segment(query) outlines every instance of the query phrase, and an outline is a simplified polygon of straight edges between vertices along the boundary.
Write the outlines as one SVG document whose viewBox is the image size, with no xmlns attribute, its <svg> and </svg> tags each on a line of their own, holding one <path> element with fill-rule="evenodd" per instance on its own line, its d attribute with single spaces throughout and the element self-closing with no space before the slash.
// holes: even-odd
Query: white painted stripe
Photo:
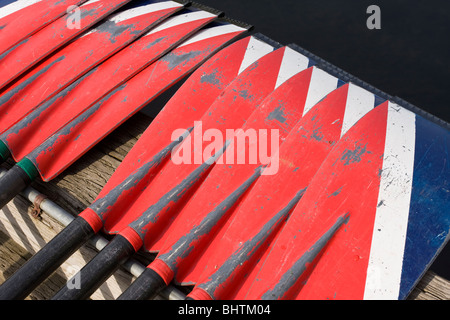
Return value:
<svg viewBox="0 0 450 320">
<path fill-rule="evenodd" d="M 201 30 L 193 36 L 179 46 L 179 47 L 183 47 L 196 42 L 217 36 L 235 32 L 245 30 L 244 28 L 231 24 L 225 24 L 227 25 L 222 25 L 214 27 L 207 28 Z"/>
<path fill-rule="evenodd" d="M 298 52 L 294 50 L 289 47 L 285 47 L 285 51 L 282 62 L 280 68 L 275 88 L 277 88 L 287 80 L 296 74 L 304 70 L 308 67 L 310 60 L 306 57 Z"/>
<path fill-rule="evenodd" d="M 273 51 L 274 47 L 254 37 L 251 37 L 248 44 L 246 51 L 239 70 L 239 74 L 243 72 L 247 68 L 256 61 L 265 55 Z"/>
<path fill-rule="evenodd" d="M 313 70 L 304 109 L 303 114 L 304 115 L 316 104 L 321 100 L 328 94 L 337 88 L 338 82 L 337 78 L 322 70 L 316 67 L 313 67 Z"/>
<path fill-rule="evenodd" d="M 362 117 L 368 112 L 374 108 L 375 102 L 375 98 L 374 94 L 356 85 L 349 83 L 347 98 L 344 117 L 342 126 L 341 137 Z"/>
<path fill-rule="evenodd" d="M 401 277 L 402 265 L 406 236 L 411 196 L 416 132 L 415 125 L 415 115 L 411 112 L 394 104 L 390 103 L 388 113 L 386 139 L 380 187 L 368 266 L 364 299 L 398 300 Z"/>
<path fill-rule="evenodd" d="M 142 15 L 167 9 L 171 8 L 182 7 L 183 5 L 179 3 L 172 1 L 166 1 L 164 2 L 150 3 L 150 4 L 133 8 L 120 12 L 113 14 L 108 20 L 116 23 Z"/>
<path fill-rule="evenodd" d="M 22 1 L 17 1 L 9 4 L 0 9 L 0 19 L 12 13 L 22 9 L 26 7 L 41 1 L 42 0 L 20 0 Z"/>
<path fill-rule="evenodd" d="M 147 33 L 146 35 L 153 34 L 160 31 L 186 23 L 195 21 L 208 18 L 217 17 L 217 15 L 204 11 L 194 11 L 196 12 L 192 12 L 184 14 L 171 17 L 163 22 L 159 25 Z"/>
</svg>

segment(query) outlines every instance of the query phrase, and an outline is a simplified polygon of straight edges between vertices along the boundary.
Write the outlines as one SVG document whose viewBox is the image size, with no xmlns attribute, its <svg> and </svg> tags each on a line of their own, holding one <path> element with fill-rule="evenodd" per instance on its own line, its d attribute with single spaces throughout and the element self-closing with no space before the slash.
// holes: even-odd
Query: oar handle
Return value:
<svg viewBox="0 0 450 320">
<path fill-rule="evenodd" d="M 7 280 L 0 286 L 0 300 L 10 300 L 23 299 L 27 296 L 44 280 L 54 271 L 84 243 L 95 233 L 89 224 L 83 218 L 79 217 L 74 220 L 29 260 Z"/>
<path fill-rule="evenodd" d="M 51 300 L 81 300 L 89 298 L 102 283 L 107 280 L 110 275 L 118 268 L 120 264 L 126 261 L 135 251 L 133 245 L 124 237 L 120 235 L 116 235 L 110 243 L 103 249 L 87 264 L 75 275 L 68 281 L 66 285 L 61 288 Z"/>
<path fill-rule="evenodd" d="M 152 299 L 167 286 L 164 280 L 160 275 L 150 268 L 146 268 L 144 272 L 119 296 L 117 300 L 147 300 Z"/>
<path fill-rule="evenodd" d="M 0 178 L 0 208 L 2 208 L 10 201 L 30 184 L 34 180 L 35 176 L 31 176 L 20 166 L 16 164 L 9 170 Z"/>
</svg>

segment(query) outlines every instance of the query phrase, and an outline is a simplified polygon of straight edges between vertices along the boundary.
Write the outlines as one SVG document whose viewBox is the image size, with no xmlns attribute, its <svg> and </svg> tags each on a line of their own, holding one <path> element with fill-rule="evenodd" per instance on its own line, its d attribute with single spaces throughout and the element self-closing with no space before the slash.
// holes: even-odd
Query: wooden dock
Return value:
<svg viewBox="0 0 450 320">
<path fill-rule="evenodd" d="M 65 210 L 74 215 L 80 212 L 90 204 L 96 197 L 109 178 L 139 137 L 151 122 L 152 118 L 139 113 L 123 125 L 85 155 L 56 179 L 48 183 L 40 182 L 33 183 L 32 187 L 46 196 Z M 31 215 L 33 207 L 29 200 L 19 195 L 0 211 L 0 284 L 7 278 L 64 227 L 45 212 L 41 212 L 40 218 L 36 218 Z M 27 299 L 48 299 L 74 274 L 98 252 L 89 242 L 73 255 L 50 277 L 31 294 Z M 408 298 L 414 300 L 450 300 L 450 281 L 438 276 L 429 270 Z M 109 300 L 117 298 L 123 290 L 127 288 L 133 280 L 133 275 L 126 268 L 121 268 L 102 285 L 90 298 L 96 300 Z M 157 299 L 176 299 L 182 296 L 186 289 L 172 287 L 172 291 L 165 292 Z M 152 259 L 150 255 L 142 254 L 134 257 L 143 267 Z M 6 169 L 12 166 L 11 162 L 2 166 Z"/>
</svg>

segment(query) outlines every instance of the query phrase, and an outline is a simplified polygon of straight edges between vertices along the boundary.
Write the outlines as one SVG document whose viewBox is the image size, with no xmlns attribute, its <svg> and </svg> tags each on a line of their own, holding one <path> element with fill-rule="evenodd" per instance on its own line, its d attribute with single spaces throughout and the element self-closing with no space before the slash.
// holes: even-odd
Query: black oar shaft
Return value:
<svg viewBox="0 0 450 320">
<path fill-rule="evenodd" d="M 15 165 L 3 175 L 0 179 L 0 208 L 2 208 L 18 194 L 23 190 L 31 183 L 34 178 L 30 177 L 22 167 Z"/>
<path fill-rule="evenodd" d="M 83 218 L 79 217 L 74 220 L 28 261 L 8 279 L 0 286 L 0 300 L 10 300 L 23 299 L 27 296 L 46 278 L 55 270 L 72 254 L 95 233 L 89 224 Z"/>
<path fill-rule="evenodd" d="M 147 300 L 152 299 L 160 292 L 166 287 L 166 284 L 161 276 L 153 270 L 147 267 L 144 272 L 134 281 L 132 285 L 119 296 L 117 300 Z"/>
<path fill-rule="evenodd" d="M 118 234 L 111 242 L 73 277 L 68 281 L 67 285 L 62 287 L 52 299 L 53 300 L 80 300 L 89 298 L 95 291 L 112 273 L 118 269 L 119 265 L 127 260 L 135 251 L 133 245 L 124 237 Z"/>
</svg>

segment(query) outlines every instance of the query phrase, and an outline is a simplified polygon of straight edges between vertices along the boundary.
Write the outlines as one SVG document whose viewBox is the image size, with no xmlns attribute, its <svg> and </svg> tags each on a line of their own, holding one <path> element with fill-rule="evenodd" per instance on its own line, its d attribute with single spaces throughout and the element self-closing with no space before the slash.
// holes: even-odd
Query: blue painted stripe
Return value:
<svg viewBox="0 0 450 320">
<path fill-rule="evenodd" d="M 425 269 L 429 267 L 438 251 L 444 246 L 450 226 L 450 212 L 449 208 L 450 198 L 450 131 L 426 120 L 420 116 L 416 116 L 416 137 L 415 156 L 410 210 L 404 256 L 399 299 L 405 299 L 415 284 L 420 278 Z"/>
<path fill-rule="evenodd" d="M 17 2 L 17 0 L 0 0 L 0 8 L 10 4 L 14 2 Z"/>
</svg>

